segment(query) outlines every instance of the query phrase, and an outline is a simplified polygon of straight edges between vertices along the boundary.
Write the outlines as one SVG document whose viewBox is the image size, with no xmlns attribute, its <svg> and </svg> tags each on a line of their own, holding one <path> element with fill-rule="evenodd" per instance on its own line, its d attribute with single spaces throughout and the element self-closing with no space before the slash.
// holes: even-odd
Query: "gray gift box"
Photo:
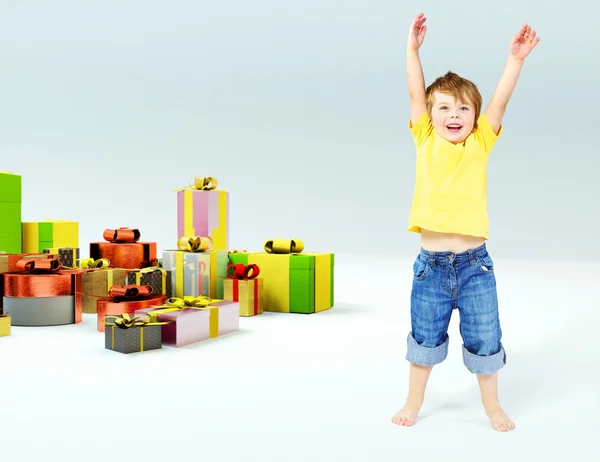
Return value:
<svg viewBox="0 0 600 462">
<path fill-rule="evenodd" d="M 128 328 L 121 328 L 117 326 L 106 325 L 105 334 L 105 348 L 126 354 L 158 349 L 162 349 L 162 325 L 139 326 L 135 326 Z M 106 322 L 113 322 L 119 316 L 106 316 Z"/>
</svg>

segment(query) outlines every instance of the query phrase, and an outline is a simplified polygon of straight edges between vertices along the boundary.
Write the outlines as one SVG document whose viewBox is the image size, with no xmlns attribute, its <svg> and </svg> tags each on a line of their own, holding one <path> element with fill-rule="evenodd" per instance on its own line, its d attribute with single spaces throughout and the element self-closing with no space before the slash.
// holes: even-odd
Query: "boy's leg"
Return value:
<svg viewBox="0 0 600 462">
<path fill-rule="evenodd" d="M 411 296 L 411 323 L 412 331 L 408 334 L 406 359 L 410 362 L 408 395 L 405 405 L 397 414 L 392 417 L 392 422 L 405 426 L 411 426 L 416 422 L 417 416 L 423 402 L 427 383 L 433 366 L 445 360 L 448 350 L 448 337 L 447 332 L 453 308 L 451 293 L 444 284 L 446 267 L 423 252 L 417 258 L 413 267 L 413 284 Z"/>
<path fill-rule="evenodd" d="M 515 428 L 514 424 L 501 408 L 498 397 L 498 371 L 506 364 L 506 355 L 501 341 L 502 333 L 499 319 L 497 290 L 493 262 L 485 250 L 477 256 L 472 256 L 470 263 L 462 270 L 459 278 L 458 307 L 460 314 L 460 330 L 463 341 L 463 358 L 465 365 L 469 371 L 477 375 L 484 407 L 494 429 L 501 431 L 509 431 Z"/>
</svg>

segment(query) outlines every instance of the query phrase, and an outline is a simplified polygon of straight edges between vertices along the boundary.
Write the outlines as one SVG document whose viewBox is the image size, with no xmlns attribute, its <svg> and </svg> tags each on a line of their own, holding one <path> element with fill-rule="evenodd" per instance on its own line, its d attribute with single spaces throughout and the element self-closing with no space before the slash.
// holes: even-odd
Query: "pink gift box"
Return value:
<svg viewBox="0 0 600 462">
<path fill-rule="evenodd" d="M 180 347 L 219 336 L 239 330 L 239 302 L 221 301 L 215 301 L 205 308 L 197 309 L 191 308 L 158 314 L 157 319 L 160 322 L 172 321 L 171 323 L 162 326 L 162 345 Z M 136 315 L 143 315 L 158 309 L 152 307 L 134 311 Z"/>
</svg>

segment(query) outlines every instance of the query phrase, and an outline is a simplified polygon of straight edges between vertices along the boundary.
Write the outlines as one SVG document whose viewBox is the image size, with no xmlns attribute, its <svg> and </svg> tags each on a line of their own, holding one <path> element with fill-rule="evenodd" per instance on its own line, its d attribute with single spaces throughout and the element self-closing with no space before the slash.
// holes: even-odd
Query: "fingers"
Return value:
<svg viewBox="0 0 600 462">
<path fill-rule="evenodd" d="M 427 19 L 424 15 L 424 13 L 420 13 L 413 21 L 410 29 L 417 33 L 419 33 L 421 29 L 424 25 Z"/>
</svg>

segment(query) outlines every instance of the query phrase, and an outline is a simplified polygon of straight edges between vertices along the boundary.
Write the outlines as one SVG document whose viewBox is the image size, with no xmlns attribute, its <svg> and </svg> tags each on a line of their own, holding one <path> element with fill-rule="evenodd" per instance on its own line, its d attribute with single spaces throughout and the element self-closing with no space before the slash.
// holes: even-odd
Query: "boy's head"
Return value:
<svg viewBox="0 0 600 462">
<path fill-rule="evenodd" d="M 455 144 L 464 141 L 472 131 L 476 128 L 482 105 L 482 96 L 474 83 L 451 72 L 449 72 L 438 78 L 426 89 L 427 109 L 436 132 L 445 139 Z"/>
</svg>

